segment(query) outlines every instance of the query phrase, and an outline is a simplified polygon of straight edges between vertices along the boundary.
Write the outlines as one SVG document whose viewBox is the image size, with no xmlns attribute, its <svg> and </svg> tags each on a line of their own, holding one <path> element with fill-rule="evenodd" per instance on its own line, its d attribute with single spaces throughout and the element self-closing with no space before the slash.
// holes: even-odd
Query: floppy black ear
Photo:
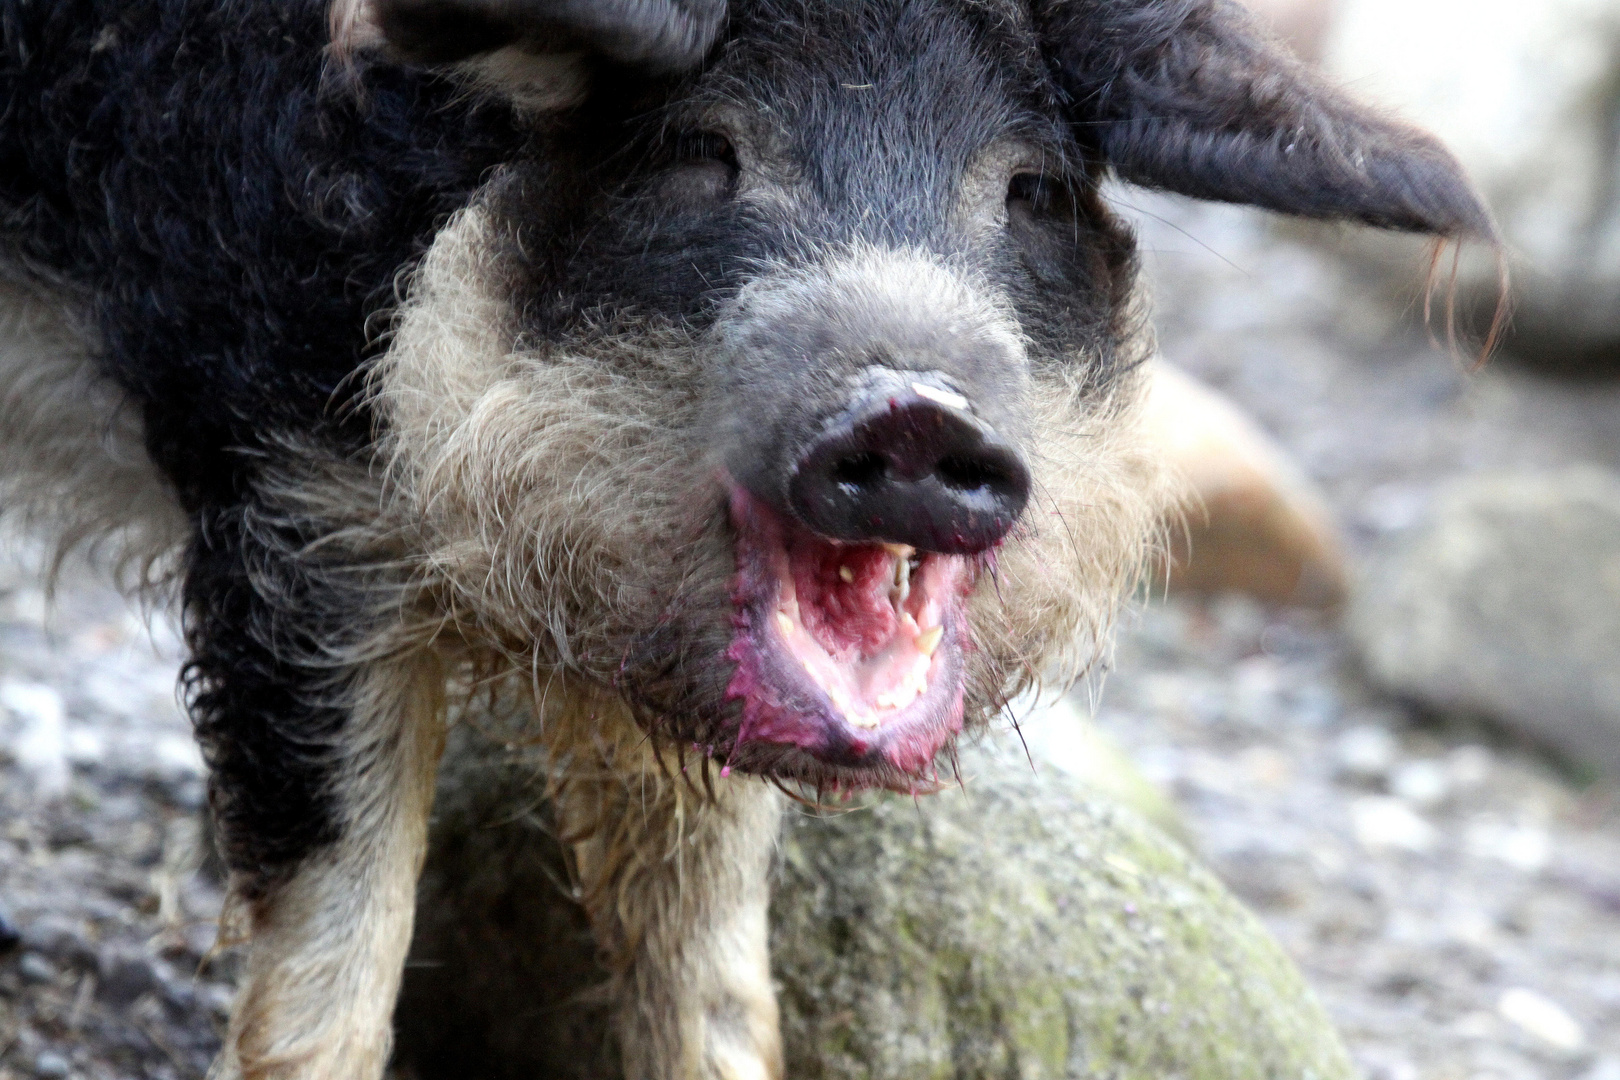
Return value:
<svg viewBox="0 0 1620 1080">
<path fill-rule="evenodd" d="M 1044 50 L 1061 89 L 1066 94 L 1078 138 L 1098 158 L 1130 182 L 1200 198 L 1249 204 L 1306 217 L 1354 220 L 1381 227 L 1459 237 L 1495 238 L 1491 219 L 1456 161 L 1435 138 L 1357 103 L 1300 62 L 1234 0 L 1051 0 L 1037 5 Z"/>
</svg>

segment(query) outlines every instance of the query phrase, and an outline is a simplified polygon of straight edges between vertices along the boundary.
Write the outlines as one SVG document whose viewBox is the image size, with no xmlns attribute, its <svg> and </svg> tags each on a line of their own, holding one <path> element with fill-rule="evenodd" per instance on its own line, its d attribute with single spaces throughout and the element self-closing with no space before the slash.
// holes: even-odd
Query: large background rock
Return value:
<svg viewBox="0 0 1620 1080">
<path fill-rule="evenodd" d="M 1585 761 L 1620 773 L 1620 477 L 1590 467 L 1551 473 L 1495 474 L 1459 481 L 1440 497 L 1431 517 L 1370 570 L 1353 612 L 1353 629 L 1372 675 L 1388 688 L 1446 710 L 1464 709 L 1489 715 Z"/>
<path fill-rule="evenodd" d="M 772 924 L 787 1053 L 795 1080 L 923 1080 L 927 1078 L 1129 1078 L 1338 1080 L 1354 1075 L 1339 1041 L 1296 971 L 1251 915 L 1177 845 L 1129 810 L 1100 798 L 1069 772 L 1035 768 L 1015 741 L 964 755 L 966 787 L 921 800 L 885 797 L 848 814 L 792 816 L 785 834 Z M 446 782 L 415 954 L 401 1015 L 401 1047 L 421 1077 L 611 1077 L 590 943 L 540 807 L 513 817 L 536 773 L 494 749 L 467 754 Z"/>
<path fill-rule="evenodd" d="M 813 1080 L 981 1077 L 1260 1078 L 1350 1077 L 1353 1070 L 1319 1008 L 1293 968 L 1251 916 L 1180 848 L 1133 816 L 1055 774 L 1032 771 L 1019 748 L 967 756 L 968 788 L 921 804 L 889 798 L 858 814 L 832 818 L 796 817 L 787 832 L 773 933 L 793 1075 Z"/>
<path fill-rule="evenodd" d="M 1335 79 L 1439 135 L 1465 164 L 1498 219 L 1514 268 L 1517 309 L 1512 350 L 1550 366 L 1620 372 L 1620 97 L 1620 1 L 1607 0 L 1337 0 L 1323 61 Z M 1498 280 L 1492 259 L 1478 257 L 1464 263 L 1464 297 L 1480 307 L 1494 302 Z M 1405 280 L 1410 280 L 1415 245 L 1381 245 Z"/>
<path fill-rule="evenodd" d="M 1347 573 L 1339 527 L 1323 496 L 1273 439 L 1223 395 L 1161 358 L 1153 366 L 1143 426 L 1186 489 L 1186 499 L 1168 519 L 1168 562 L 1158 570 L 1170 589 L 1212 595 L 1238 591 L 1268 603 L 1334 608 L 1344 599 Z"/>
</svg>

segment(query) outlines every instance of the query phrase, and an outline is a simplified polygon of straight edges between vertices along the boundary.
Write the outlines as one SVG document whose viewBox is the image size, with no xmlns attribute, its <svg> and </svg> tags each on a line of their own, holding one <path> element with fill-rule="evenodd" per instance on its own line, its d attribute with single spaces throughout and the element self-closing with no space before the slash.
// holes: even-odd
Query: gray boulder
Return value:
<svg viewBox="0 0 1620 1080">
<path fill-rule="evenodd" d="M 790 1075 L 796 1080 L 1049 1077 L 1160 1080 L 1348 1080 L 1354 1073 L 1340 1042 L 1294 968 L 1252 916 L 1179 846 L 1132 811 L 1100 797 L 1071 771 L 1031 765 L 1016 738 L 963 754 L 966 788 L 919 800 L 881 796 L 855 812 L 826 816 L 794 813 L 785 829 L 771 926 Z M 567 896 L 563 863 L 531 794 L 536 768 L 464 736 L 446 782 L 421 900 L 418 936 L 400 1012 L 400 1072 L 415 1077 L 613 1077 L 615 1066 L 595 988 L 600 982 L 585 921 Z"/>
<path fill-rule="evenodd" d="M 1491 475 L 1458 481 L 1440 496 L 1429 518 L 1373 563 L 1352 606 L 1350 625 L 1371 676 L 1384 687 L 1442 710 L 1462 710 L 1489 716 L 1581 760 L 1620 774 L 1620 476 L 1586 467 L 1553 473 Z"/>
</svg>

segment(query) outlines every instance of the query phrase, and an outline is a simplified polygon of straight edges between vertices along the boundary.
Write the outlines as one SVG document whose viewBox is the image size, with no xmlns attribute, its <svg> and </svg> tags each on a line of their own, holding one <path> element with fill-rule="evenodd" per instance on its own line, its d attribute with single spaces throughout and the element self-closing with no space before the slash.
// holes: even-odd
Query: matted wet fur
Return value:
<svg viewBox="0 0 1620 1080">
<path fill-rule="evenodd" d="M 1101 194 L 1110 173 L 1175 191 L 1454 237 L 1490 234 L 1488 219 L 1446 153 L 1429 138 L 1352 104 L 1294 63 L 1228 0 L 770 0 L 546 1 L 0 0 L 0 308 L 0 494 L 9 517 L 53 524 L 64 548 L 108 539 L 137 585 L 175 575 L 191 656 L 185 677 L 232 887 L 228 926 L 249 952 L 217 1077 L 367 1080 L 384 1070 L 446 728 L 528 718 L 502 738 L 539 748 L 551 823 L 604 966 L 615 1059 L 632 1078 L 766 1078 L 784 1075 L 766 948 L 767 876 L 781 797 L 877 786 L 922 793 L 950 778 L 953 745 L 1031 685 L 1064 686 L 1094 667 L 1174 493 L 1137 418 L 1152 343 L 1129 235 Z"/>
</svg>

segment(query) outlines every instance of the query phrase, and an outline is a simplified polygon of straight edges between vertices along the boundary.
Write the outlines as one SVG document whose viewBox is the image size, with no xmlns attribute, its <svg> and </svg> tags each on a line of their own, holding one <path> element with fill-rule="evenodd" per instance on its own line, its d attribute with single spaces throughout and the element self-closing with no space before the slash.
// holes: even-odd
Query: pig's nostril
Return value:
<svg viewBox="0 0 1620 1080">
<path fill-rule="evenodd" d="M 811 443 L 790 471 L 788 497 L 795 516 L 822 536 L 849 542 L 884 542 L 906 544 L 923 551 L 961 554 L 982 551 L 999 541 L 1021 515 L 1032 482 L 1019 454 L 965 408 L 935 400 L 906 388 L 898 393 L 888 388 L 866 395 Z"/>
<path fill-rule="evenodd" d="M 961 456 L 952 455 L 942 458 L 936 465 L 935 472 L 946 486 L 960 491 L 971 492 L 1005 483 L 1009 480 L 1006 471 L 989 461 Z"/>
<path fill-rule="evenodd" d="M 888 471 L 888 461 L 878 453 L 867 451 L 850 455 L 835 462 L 831 470 L 831 477 L 836 484 L 847 487 L 856 488 L 866 487 L 884 478 Z"/>
</svg>

